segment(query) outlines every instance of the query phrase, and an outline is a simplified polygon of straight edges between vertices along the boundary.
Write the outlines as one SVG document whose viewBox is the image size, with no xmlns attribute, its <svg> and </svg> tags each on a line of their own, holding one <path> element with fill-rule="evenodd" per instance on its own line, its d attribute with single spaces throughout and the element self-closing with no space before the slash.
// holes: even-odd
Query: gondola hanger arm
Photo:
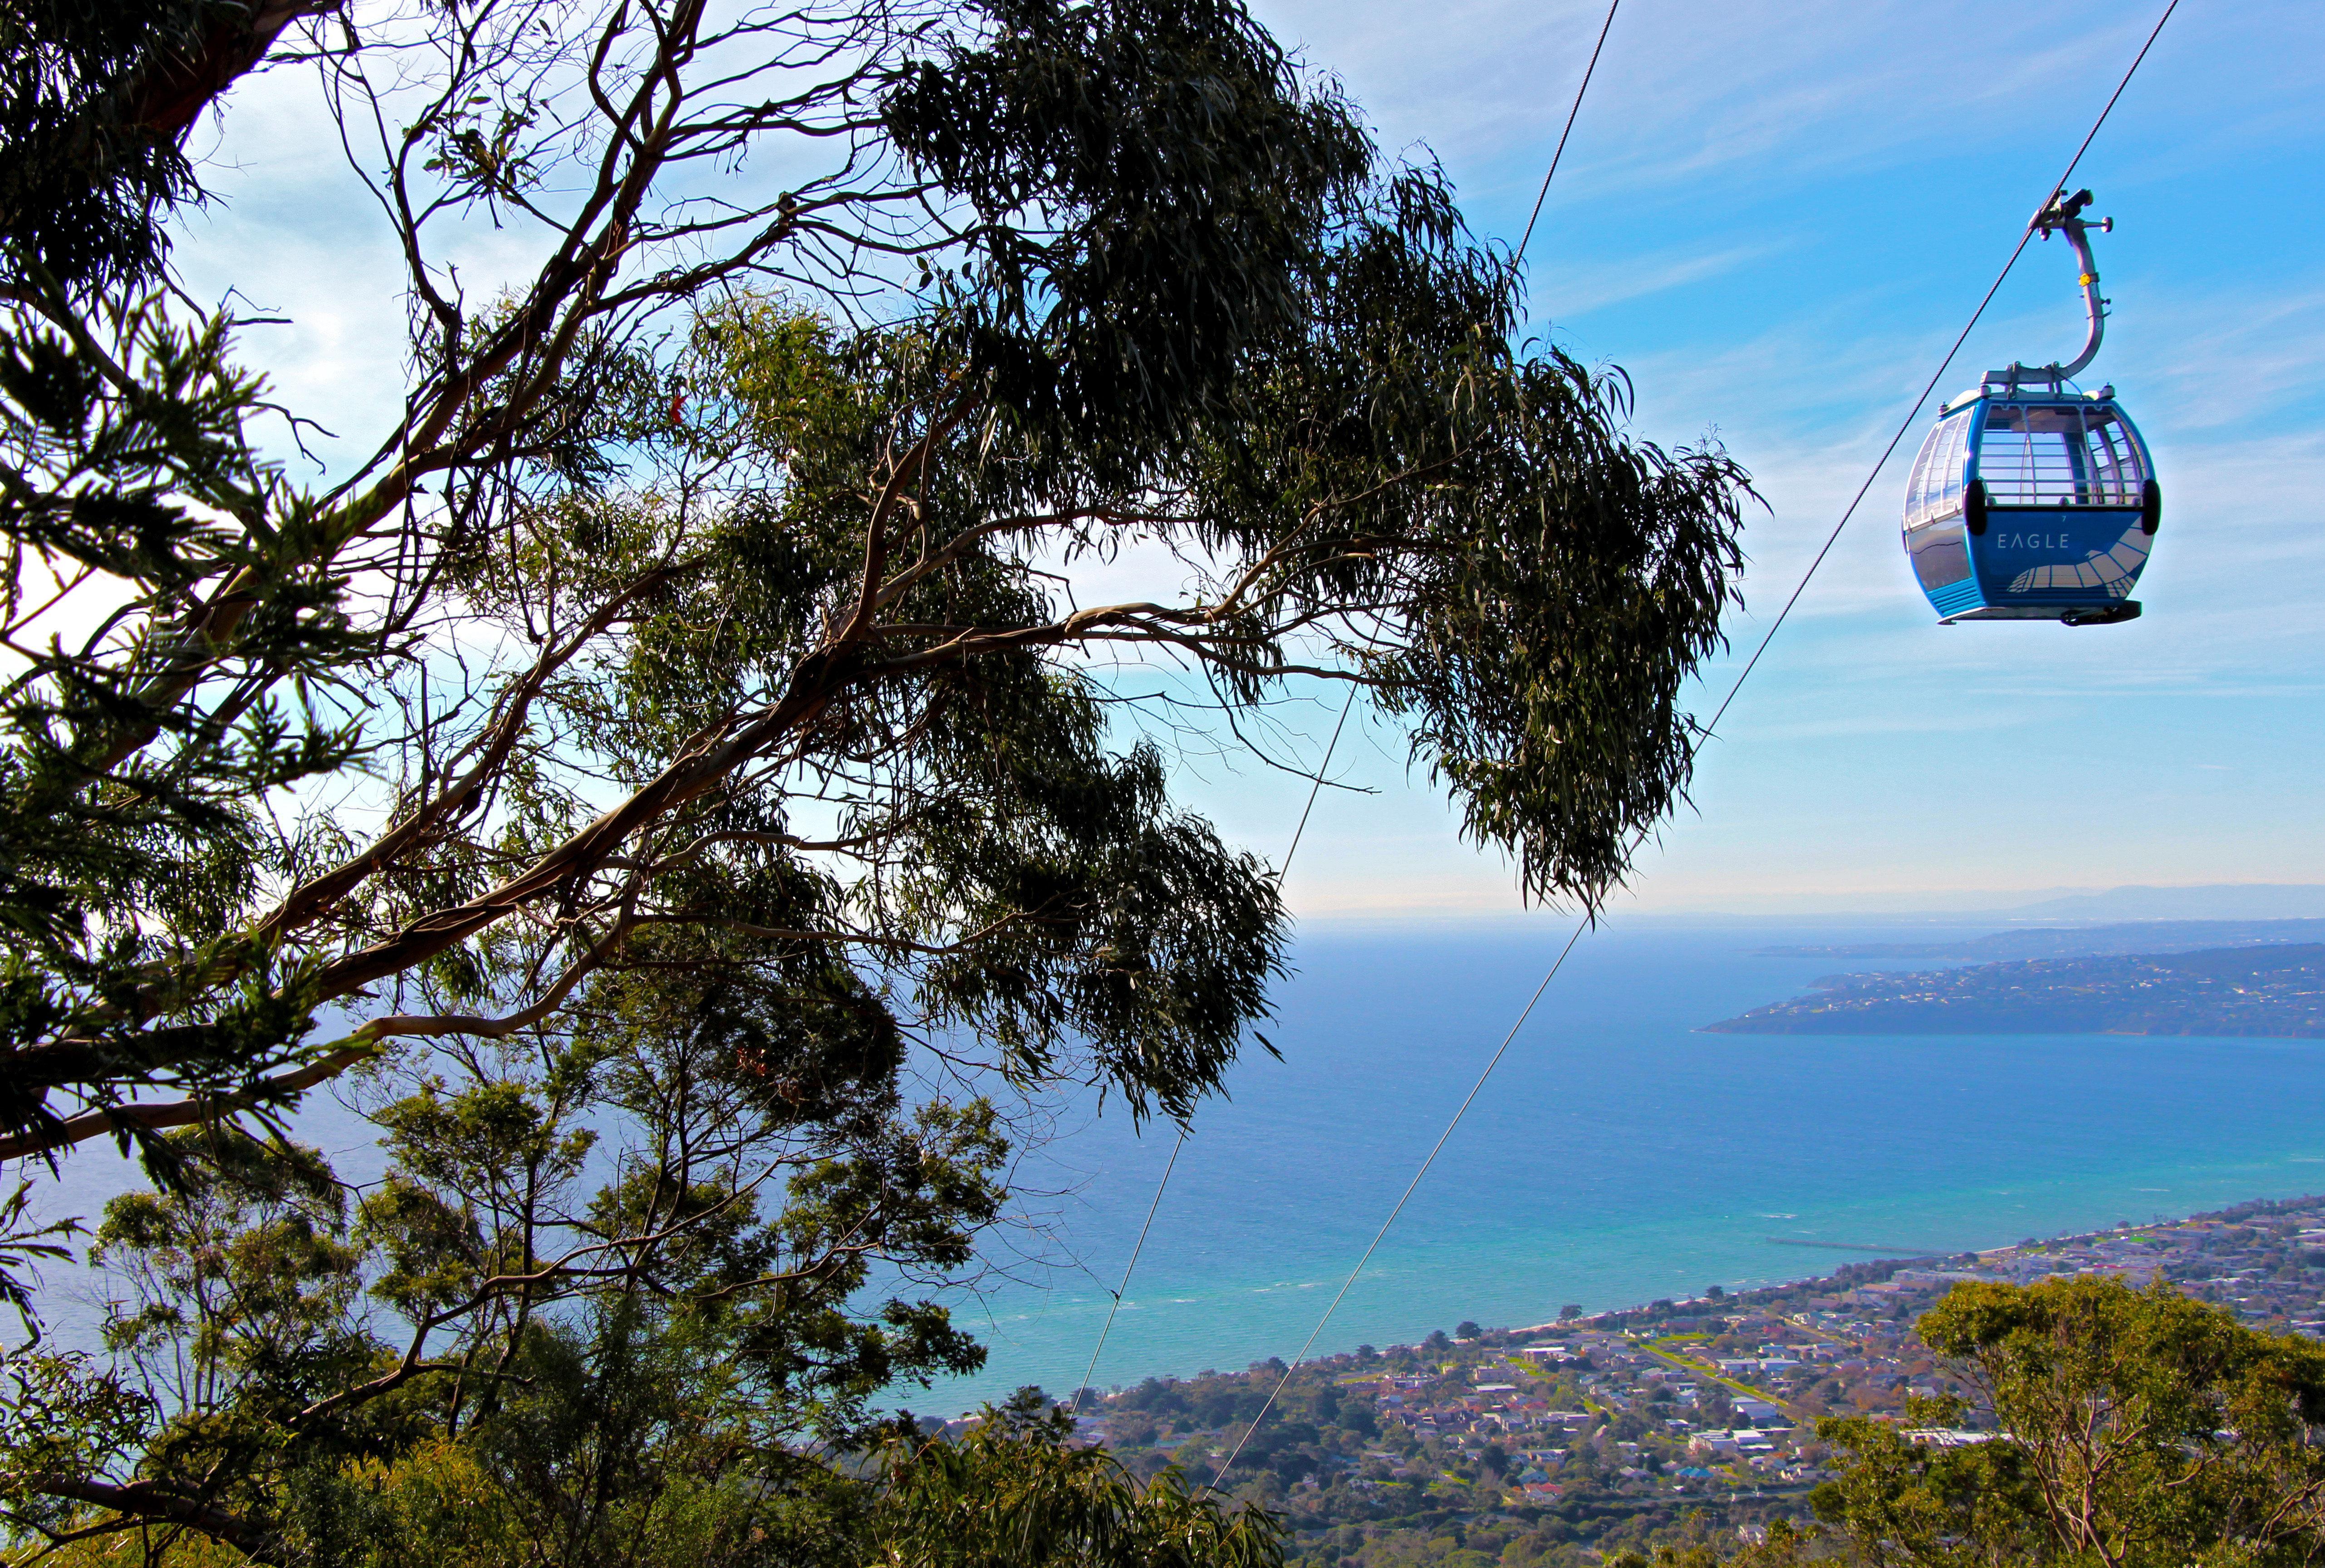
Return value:
<svg viewBox="0 0 2325 1568">
<path fill-rule="evenodd" d="M 2098 274 L 2087 231 L 2096 226 L 2102 232 L 2112 232 L 2112 218 L 2103 218 L 2094 226 L 2080 216 L 2095 198 L 2088 188 L 2068 195 L 2062 185 L 2030 220 L 2029 228 L 2047 240 L 2053 232 L 2065 234 L 2079 264 L 2078 283 L 2083 297 L 2088 324 L 2086 339 L 2080 353 L 2072 361 L 2033 367 L 2015 363 L 2003 371 L 1988 372 L 1986 380 L 2007 384 L 2013 390 L 2029 381 L 2048 381 L 2057 387 L 2078 375 L 2094 360 L 2102 341 L 2107 302 L 2098 293 Z"/>
</svg>

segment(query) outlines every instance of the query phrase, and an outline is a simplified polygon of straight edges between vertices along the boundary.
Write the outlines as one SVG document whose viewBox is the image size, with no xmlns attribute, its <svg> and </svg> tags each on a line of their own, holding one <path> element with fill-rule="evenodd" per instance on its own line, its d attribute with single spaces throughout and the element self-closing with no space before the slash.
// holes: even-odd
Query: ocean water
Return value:
<svg viewBox="0 0 2325 1568">
<path fill-rule="evenodd" d="M 1854 1038 L 1700 1034 L 1700 1025 L 1799 992 L 1812 977 L 1866 961 L 1754 956 L 1762 945 L 1928 938 L 1930 932 L 1606 928 L 1585 937 L 1315 1345 L 1314 1354 L 1411 1341 L 1468 1318 L 1489 1326 L 1537 1323 L 1571 1302 L 1595 1312 L 1720 1284 L 1731 1288 L 1814 1275 L 1876 1254 L 1782 1245 L 1773 1238 L 1911 1250 L 1966 1248 L 2325 1188 L 2325 1042 L 2088 1036 Z M 1252 1052 L 1184 1146 L 1092 1381 L 1100 1387 L 1296 1354 L 1562 943 L 1568 928 L 1545 919 L 1535 931 L 1322 932 L 1305 935 L 1270 1034 L 1284 1060 Z M 951 1412 L 1032 1382 L 1060 1393 L 1078 1386 L 1173 1141 L 1168 1126 L 1137 1134 L 1115 1110 L 1077 1123 L 1020 1166 L 1027 1218 L 1047 1229 L 955 1312 L 990 1348 L 986 1371 L 912 1396 L 914 1408 Z"/>
<path fill-rule="evenodd" d="M 1413 1341 L 1469 1318 L 1490 1326 L 1541 1322 L 1571 1302 L 1592 1310 L 1818 1274 L 1876 1254 L 1777 1244 L 1772 1238 L 1915 1251 L 1977 1247 L 2325 1188 L 2325 1042 L 2083 1036 L 1854 1038 L 1700 1034 L 1700 1025 L 1799 992 L 1813 977 L 1867 961 L 1754 956 L 1765 945 L 1922 939 L 1986 930 L 1612 927 L 1586 935 L 1315 1345 L 1316 1353 Z M 1101 1386 L 1295 1356 L 1571 929 L 1547 916 L 1523 929 L 1306 932 L 1266 1032 L 1284 1059 L 1253 1049 L 1233 1072 L 1230 1099 L 1204 1106 L 1183 1149 L 1093 1379 Z M 1168 1124 L 1136 1133 L 1117 1104 L 1065 1108 L 1051 1137 L 1017 1160 L 1018 1224 L 992 1235 L 979 1287 L 949 1295 L 958 1319 L 989 1347 L 984 1372 L 897 1396 L 920 1412 L 960 1412 L 1029 1382 L 1062 1393 L 1079 1385 L 1174 1140 Z M 136 1176 L 99 1145 L 67 1162 L 65 1183 L 41 1194 L 45 1213 L 90 1213 Z M 295 1127 L 359 1181 L 377 1173 L 366 1126 L 319 1096 Z M 93 1340 L 103 1282 L 52 1269 L 51 1328 L 68 1344 Z"/>
</svg>

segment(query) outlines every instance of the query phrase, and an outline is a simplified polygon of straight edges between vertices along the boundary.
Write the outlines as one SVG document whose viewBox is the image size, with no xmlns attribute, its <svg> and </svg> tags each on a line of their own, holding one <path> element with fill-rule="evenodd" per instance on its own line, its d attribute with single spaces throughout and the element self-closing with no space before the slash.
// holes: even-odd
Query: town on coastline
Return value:
<svg viewBox="0 0 2325 1568">
<path fill-rule="evenodd" d="M 1804 1519 L 1830 1454 L 1815 1433 L 1820 1417 L 1861 1415 L 1895 1423 L 1920 1443 L 1976 1443 L 1991 1435 L 1971 1390 L 1915 1337 L 1913 1322 L 1956 1282 L 2099 1275 L 2147 1287 L 2160 1281 L 2263 1331 L 2325 1336 L 2325 1195 L 2253 1202 L 2180 1220 L 2038 1240 L 1977 1253 L 1848 1264 L 1829 1276 L 1589 1314 L 1570 1305 L 1551 1322 L 1492 1331 L 1467 1322 L 1413 1344 L 1360 1348 L 1287 1369 L 1282 1360 L 1080 1394 L 1073 1403 L 1077 1443 L 1104 1445 L 1135 1474 L 1150 1477 L 1170 1467 L 1283 1514 L 1293 1532 L 1292 1556 L 1316 1567 L 1584 1565 L 1622 1548 L 1762 1538 L 1774 1519 Z"/>
</svg>

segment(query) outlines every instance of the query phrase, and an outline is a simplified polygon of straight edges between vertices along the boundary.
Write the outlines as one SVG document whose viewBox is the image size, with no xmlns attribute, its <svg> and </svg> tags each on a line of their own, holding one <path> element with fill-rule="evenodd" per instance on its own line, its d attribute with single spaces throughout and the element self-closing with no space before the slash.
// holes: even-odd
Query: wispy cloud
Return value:
<svg viewBox="0 0 2325 1568">
<path fill-rule="evenodd" d="M 1675 248 L 1585 262 L 1560 262 L 1540 271 L 1530 279 L 1529 295 L 1536 312 L 1563 320 L 1612 305 L 1639 300 L 1728 274 L 1741 266 L 1780 252 L 1784 247 L 1776 244 L 1736 245 L 1713 251 Z"/>
</svg>

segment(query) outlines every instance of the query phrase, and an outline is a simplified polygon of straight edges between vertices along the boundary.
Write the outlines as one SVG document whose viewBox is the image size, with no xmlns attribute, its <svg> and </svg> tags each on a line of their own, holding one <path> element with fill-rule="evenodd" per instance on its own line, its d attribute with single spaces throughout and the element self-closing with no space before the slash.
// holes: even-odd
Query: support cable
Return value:
<svg viewBox="0 0 2325 1568">
<path fill-rule="evenodd" d="M 1228 1456 L 1201 1489 L 1208 1495 L 1227 1473 L 1323 1331 L 1485 1086 L 1592 920 L 1586 911 L 1507 1035 L 1491 1057 L 1310 1335 Z M 2030 225 L 1887 446 L 1710 719 L 1702 728 L 1693 750 L 1698 752 L 1709 738 L 1892 455 L 2031 239 L 2034 228 Z M 2064 188 L 2180 2 L 2171 0 L 2054 187 L 2054 190 Z"/>
<path fill-rule="evenodd" d="M 1112 1302 L 1081 1381 L 1076 1387 L 1070 1413 L 1078 1415 L 1083 1394 L 1089 1385 L 1124 1295 L 1186 1139 L 1184 1126 L 1179 1129 L 1173 1146 L 1119 1284 L 1112 1293 Z"/>
<path fill-rule="evenodd" d="M 1188 1135 L 1183 1125 L 1179 1127 L 1174 1145 L 1119 1283 L 1113 1292 L 1109 1309 L 1082 1378 L 1075 1389 L 1070 1413 L 1078 1415 L 1084 1391 L 1088 1388 L 1162 1201 Z M 1311 778 L 1311 788 L 1282 863 L 1274 877 L 1279 891 L 1300 845 L 1339 738 L 1360 688 L 1352 685 L 1322 758 Z"/>
<path fill-rule="evenodd" d="M 1541 213 L 1549 190 L 1596 67 L 1621 0 L 1612 0 L 1595 44 L 1527 223 L 1512 257 L 1511 269 L 1514 273 L 1527 246 Z"/>
</svg>

